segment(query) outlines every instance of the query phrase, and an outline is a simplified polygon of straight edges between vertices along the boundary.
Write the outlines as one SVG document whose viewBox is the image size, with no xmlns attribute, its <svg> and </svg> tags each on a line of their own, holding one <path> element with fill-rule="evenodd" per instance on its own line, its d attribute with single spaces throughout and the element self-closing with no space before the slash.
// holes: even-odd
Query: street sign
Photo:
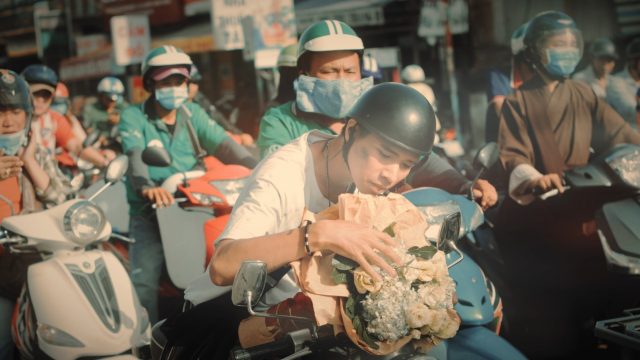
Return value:
<svg viewBox="0 0 640 360">
<path fill-rule="evenodd" d="M 120 16 L 115 16 L 111 18 L 111 33 L 116 64 L 122 66 L 141 63 L 146 55 L 150 50 L 150 46 L 151 42 L 150 38 L 149 21 L 147 15 L 124 15 Z"/>
<path fill-rule="evenodd" d="M 241 0 L 211 0 L 211 19 L 215 50 L 229 50 L 242 49 L 244 46 L 244 36 L 242 26 L 242 19 L 251 15 L 252 6 L 249 1 Z"/>
</svg>

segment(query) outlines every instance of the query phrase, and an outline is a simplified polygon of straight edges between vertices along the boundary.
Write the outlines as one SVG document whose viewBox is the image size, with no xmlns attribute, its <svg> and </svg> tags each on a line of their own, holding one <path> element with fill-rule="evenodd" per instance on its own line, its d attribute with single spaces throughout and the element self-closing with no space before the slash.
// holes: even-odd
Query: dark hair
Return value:
<svg viewBox="0 0 640 360">
<path fill-rule="evenodd" d="M 279 67 L 280 78 L 278 88 L 277 95 L 275 99 L 278 103 L 283 104 L 287 102 L 292 101 L 296 99 L 296 94 L 294 89 L 293 84 L 298 75 L 297 69 L 293 67 Z"/>
</svg>

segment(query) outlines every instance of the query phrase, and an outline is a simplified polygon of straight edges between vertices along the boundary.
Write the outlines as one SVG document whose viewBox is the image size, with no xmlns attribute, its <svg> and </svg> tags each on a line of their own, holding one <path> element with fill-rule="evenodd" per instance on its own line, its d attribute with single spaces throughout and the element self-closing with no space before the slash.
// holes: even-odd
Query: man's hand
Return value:
<svg viewBox="0 0 640 360">
<path fill-rule="evenodd" d="M 4 180 L 11 177 L 19 175 L 22 171 L 23 161 L 19 157 L 15 156 L 4 156 L 4 150 L 0 149 L 0 180 Z"/>
<path fill-rule="evenodd" d="M 389 259 L 397 264 L 401 262 L 399 255 L 394 251 L 395 241 L 386 233 L 374 230 L 366 226 L 341 220 L 322 220 L 311 225 L 309 229 L 309 245 L 312 251 L 327 250 L 346 257 L 355 261 L 373 278 L 382 282 L 381 276 L 374 270 L 374 266 L 378 267 L 390 275 L 395 276 L 396 272 L 393 268 L 385 259 Z"/>
<path fill-rule="evenodd" d="M 495 188 L 492 184 L 487 181 L 483 179 L 478 179 L 474 186 L 473 191 L 473 196 L 476 201 L 480 204 L 483 210 L 485 210 L 493 206 L 497 203 L 498 197 L 497 192 Z"/>
<path fill-rule="evenodd" d="M 171 206 L 175 201 L 173 196 L 168 192 L 164 189 L 160 187 L 156 187 L 154 188 L 147 188 L 142 191 L 142 195 L 151 202 L 154 203 L 159 208 Z"/>
<path fill-rule="evenodd" d="M 527 187 L 532 193 L 535 189 L 539 189 L 543 192 L 547 192 L 554 189 L 558 189 L 559 193 L 564 193 L 564 188 L 563 181 L 559 174 L 551 173 L 542 176 L 534 180 L 529 181 Z"/>
</svg>

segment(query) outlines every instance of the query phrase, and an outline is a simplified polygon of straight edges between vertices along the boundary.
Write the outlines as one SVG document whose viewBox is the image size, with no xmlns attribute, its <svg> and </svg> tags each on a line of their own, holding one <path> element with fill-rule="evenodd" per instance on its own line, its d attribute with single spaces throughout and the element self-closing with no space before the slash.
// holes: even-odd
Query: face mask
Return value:
<svg viewBox="0 0 640 360">
<path fill-rule="evenodd" d="M 580 51 L 576 48 L 564 48 L 560 49 L 554 48 L 546 49 L 547 63 L 544 65 L 547 71 L 552 75 L 567 78 L 574 70 L 580 60 Z"/>
<path fill-rule="evenodd" d="M 4 155 L 11 156 L 15 156 L 18 152 L 21 146 L 25 145 L 26 135 L 25 137 L 26 131 L 22 130 L 12 134 L 0 134 L 0 149 L 4 150 Z"/>
<path fill-rule="evenodd" d="M 51 105 L 51 109 L 63 115 L 65 115 L 66 114 L 68 110 L 68 106 L 66 102 L 61 102 L 63 103 L 55 103 Z"/>
<path fill-rule="evenodd" d="M 177 87 L 169 87 L 157 89 L 155 91 L 155 97 L 162 107 L 168 110 L 172 110 L 177 109 L 181 106 L 187 101 L 188 97 L 188 90 L 186 86 L 181 86 Z"/>
<path fill-rule="evenodd" d="M 313 77 L 300 75 L 295 86 L 296 90 L 296 102 L 297 106 L 301 111 L 315 113 L 319 113 L 337 119 L 341 119 L 346 117 L 348 112 L 361 94 L 373 86 L 373 77 L 368 77 L 357 81 L 353 81 L 344 79 L 336 80 L 323 80 Z"/>
</svg>

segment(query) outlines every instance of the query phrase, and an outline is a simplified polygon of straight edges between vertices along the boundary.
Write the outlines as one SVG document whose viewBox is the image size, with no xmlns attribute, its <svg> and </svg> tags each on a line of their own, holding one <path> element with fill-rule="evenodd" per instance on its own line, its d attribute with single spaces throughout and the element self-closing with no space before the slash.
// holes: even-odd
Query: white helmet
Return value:
<svg viewBox="0 0 640 360">
<path fill-rule="evenodd" d="M 424 82 L 426 78 L 423 69 L 419 65 L 413 64 L 407 66 L 402 70 L 401 74 L 402 82 L 407 83 Z"/>
<path fill-rule="evenodd" d="M 117 96 L 123 96 L 125 89 L 123 83 L 116 77 L 109 76 L 104 78 L 98 83 L 97 90 L 98 93 L 103 93 L 107 95 L 112 97 Z"/>
</svg>

